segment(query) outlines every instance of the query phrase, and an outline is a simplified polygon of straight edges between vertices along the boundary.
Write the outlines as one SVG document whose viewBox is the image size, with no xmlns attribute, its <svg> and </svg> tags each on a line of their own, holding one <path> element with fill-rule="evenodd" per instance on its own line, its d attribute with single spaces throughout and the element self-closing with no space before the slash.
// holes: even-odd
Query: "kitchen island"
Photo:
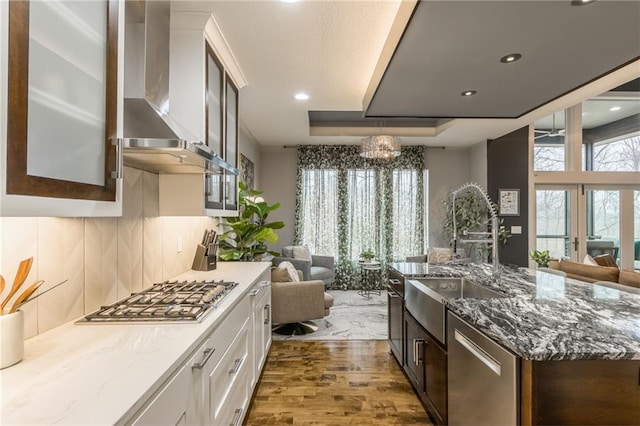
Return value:
<svg viewBox="0 0 640 426">
<path fill-rule="evenodd" d="M 640 296 L 610 288 L 586 283 L 524 268 L 501 267 L 500 278 L 492 278 L 491 264 L 423 264 L 421 272 L 426 279 L 441 278 L 463 278 L 498 293 L 503 297 L 478 299 L 472 298 L 450 298 L 445 301 L 446 309 L 498 345 L 517 357 L 518 381 L 516 385 L 519 403 L 518 414 L 520 424 L 573 424 L 639 424 L 640 418 Z M 401 274 L 409 267 L 404 263 L 390 264 L 390 270 Z M 451 342 L 440 342 L 443 352 L 450 348 Z M 447 408 L 452 409 L 451 394 Z M 411 271 L 415 271 L 416 265 L 410 265 Z M 405 359 L 405 371 L 409 360 Z"/>
</svg>

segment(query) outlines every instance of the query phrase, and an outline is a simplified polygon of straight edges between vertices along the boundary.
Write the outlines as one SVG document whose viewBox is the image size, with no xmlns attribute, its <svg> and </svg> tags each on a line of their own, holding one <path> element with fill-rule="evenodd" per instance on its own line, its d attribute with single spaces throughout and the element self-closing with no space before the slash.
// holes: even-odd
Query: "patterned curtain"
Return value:
<svg viewBox="0 0 640 426">
<path fill-rule="evenodd" d="M 401 155 L 390 161 L 365 159 L 359 155 L 359 146 L 298 146 L 296 214 L 294 244 L 308 245 L 314 254 L 333 255 L 336 259 L 336 280 L 333 288 L 346 289 L 356 289 L 366 287 L 363 280 L 361 267 L 358 262 L 361 253 L 366 250 L 372 250 L 381 264 L 382 277 L 374 288 L 381 288 L 386 279 L 384 271 L 388 262 L 402 260 L 407 256 L 424 253 L 424 186 L 423 179 L 424 147 L 403 147 Z"/>
</svg>

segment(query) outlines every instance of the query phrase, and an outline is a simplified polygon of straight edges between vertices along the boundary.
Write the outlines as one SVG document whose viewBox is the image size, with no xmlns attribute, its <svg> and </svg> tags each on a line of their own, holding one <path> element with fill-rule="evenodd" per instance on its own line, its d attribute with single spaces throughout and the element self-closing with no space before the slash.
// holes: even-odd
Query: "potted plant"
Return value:
<svg viewBox="0 0 640 426">
<path fill-rule="evenodd" d="M 551 258 L 548 250 L 541 251 L 537 250 L 533 250 L 530 254 L 531 259 L 535 261 L 539 267 L 549 267 L 549 265 Z"/>
<path fill-rule="evenodd" d="M 268 250 L 266 243 L 275 243 L 279 239 L 274 230 L 284 228 L 284 223 L 280 221 L 272 222 L 267 221 L 270 212 L 279 208 L 280 202 L 269 205 L 259 196 L 263 192 L 247 188 L 244 183 L 239 182 L 239 217 L 231 219 L 226 219 L 222 225 L 226 230 L 220 236 L 220 259 L 230 261 L 240 260 L 247 261 L 259 260 L 266 252 L 275 256 L 279 253 Z"/>
<path fill-rule="evenodd" d="M 360 259 L 366 263 L 370 263 L 371 261 L 375 256 L 375 255 L 371 249 L 367 249 L 360 253 Z"/>
<path fill-rule="evenodd" d="M 486 203 L 482 196 L 475 192 L 464 192 L 456 197 L 456 235 L 453 235 L 453 210 L 452 193 L 450 190 L 443 201 L 445 215 L 443 222 L 444 234 L 452 248 L 455 240 L 458 243 L 456 249 L 463 249 L 467 250 L 472 247 L 475 248 L 475 252 L 467 253 L 467 256 L 476 260 L 481 259 L 486 259 L 487 255 L 486 245 L 475 245 L 467 247 L 459 243 L 467 231 L 486 231 L 489 223 Z"/>
</svg>

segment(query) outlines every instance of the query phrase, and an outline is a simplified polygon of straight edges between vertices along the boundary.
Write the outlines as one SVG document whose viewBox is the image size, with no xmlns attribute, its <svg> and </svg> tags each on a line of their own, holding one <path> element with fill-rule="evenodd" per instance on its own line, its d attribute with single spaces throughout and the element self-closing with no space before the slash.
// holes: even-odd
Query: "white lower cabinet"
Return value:
<svg viewBox="0 0 640 426">
<path fill-rule="evenodd" d="M 250 384 L 252 389 L 254 388 L 264 365 L 271 343 L 271 282 L 267 279 L 258 282 L 250 293 L 251 300 L 252 326 L 252 342 L 253 348 L 252 355 L 252 362 L 253 366 Z"/>
<path fill-rule="evenodd" d="M 189 357 L 143 407 L 127 424 L 139 426 L 164 424 L 169 425 L 239 425 L 243 422 L 256 383 L 264 364 L 271 342 L 271 301 L 270 272 L 268 269 L 255 283 L 251 289 L 236 305 L 233 309 L 215 328 L 201 339 L 198 348 Z"/>
<path fill-rule="evenodd" d="M 194 413 L 189 410 L 189 394 L 190 384 L 189 384 L 191 372 L 189 366 L 183 366 L 179 370 L 161 390 L 153 397 L 151 401 L 135 419 L 130 424 L 137 426 L 173 425 L 183 425 L 192 424 L 197 420 L 192 418 Z"/>
</svg>

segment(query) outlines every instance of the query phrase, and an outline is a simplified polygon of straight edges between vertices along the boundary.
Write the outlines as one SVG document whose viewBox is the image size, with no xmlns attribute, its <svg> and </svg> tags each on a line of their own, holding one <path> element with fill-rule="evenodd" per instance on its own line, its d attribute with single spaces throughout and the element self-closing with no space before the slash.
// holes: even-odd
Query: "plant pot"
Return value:
<svg viewBox="0 0 640 426">
<path fill-rule="evenodd" d="M 8 367 L 17 363 L 22 360 L 24 353 L 24 315 L 22 311 L 18 310 L 17 312 L 0 316 L 0 369 Z"/>
</svg>

